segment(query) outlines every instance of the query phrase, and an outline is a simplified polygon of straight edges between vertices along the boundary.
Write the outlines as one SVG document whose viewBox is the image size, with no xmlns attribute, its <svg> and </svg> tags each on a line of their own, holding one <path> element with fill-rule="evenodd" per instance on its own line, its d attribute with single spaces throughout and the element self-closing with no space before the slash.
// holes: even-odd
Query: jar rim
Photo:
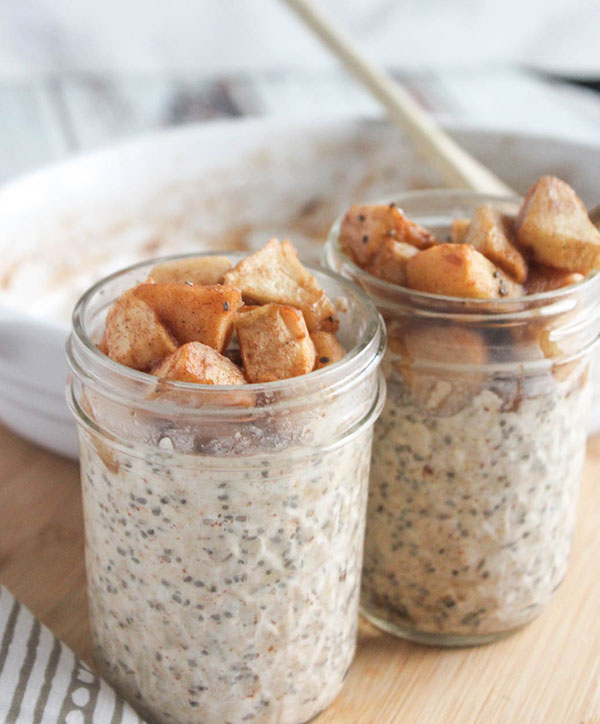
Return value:
<svg viewBox="0 0 600 724">
<path fill-rule="evenodd" d="M 343 293 L 355 295 L 366 312 L 365 330 L 358 342 L 338 361 L 304 375 L 263 383 L 247 383 L 243 385 L 213 385 L 161 379 L 160 384 L 165 391 L 184 392 L 199 394 L 209 392 L 214 395 L 220 392 L 227 393 L 245 391 L 249 393 L 280 393 L 290 392 L 300 379 L 304 383 L 308 380 L 321 387 L 330 386 L 326 383 L 343 376 L 346 369 L 369 367 L 373 359 L 377 357 L 381 339 L 384 334 L 381 318 L 372 300 L 358 285 L 331 270 L 304 265 L 309 272 L 328 277 L 342 287 Z M 91 355 L 92 361 L 108 372 L 130 383 L 157 384 L 159 379 L 148 373 L 130 368 L 112 359 L 100 351 L 88 332 L 84 320 L 93 299 L 104 286 L 121 277 L 144 268 L 151 268 L 159 263 L 181 259 L 214 256 L 226 256 L 234 260 L 246 255 L 242 250 L 236 252 L 214 250 L 168 255 L 145 260 L 125 267 L 102 278 L 87 289 L 77 301 L 72 314 L 72 332 L 67 343 L 67 358 L 73 371 L 86 373 L 74 354 L 73 341 L 77 340 L 83 348 L 84 354 Z"/>
<path fill-rule="evenodd" d="M 395 302 L 394 297 L 420 302 L 424 308 L 430 307 L 434 312 L 437 307 L 442 312 L 449 312 L 450 308 L 467 317 L 478 315 L 489 317 L 508 319 L 528 313 L 524 306 L 539 309 L 544 306 L 544 302 L 554 303 L 580 291 L 584 287 L 588 287 L 600 280 L 600 270 L 595 270 L 578 282 L 553 290 L 517 297 L 504 297 L 496 299 L 481 299 L 443 295 L 424 292 L 395 284 L 379 278 L 357 265 L 341 248 L 339 241 L 339 230 L 346 211 L 336 218 L 329 230 L 324 253 L 332 252 L 341 258 L 359 284 L 364 281 L 376 292 L 381 292 L 388 302 Z M 393 202 L 400 207 L 402 200 L 410 201 L 417 199 L 449 198 L 454 197 L 484 202 L 518 203 L 522 202 L 522 197 L 516 196 L 487 194 L 465 190 L 441 189 L 427 189 L 405 192 L 375 201 L 363 203 L 388 204 Z"/>
<path fill-rule="evenodd" d="M 87 413 L 79 401 L 72 385 L 68 384 L 66 391 L 67 406 L 77 421 L 86 431 L 88 435 L 96 436 L 116 450 L 130 457 L 146 458 L 147 444 L 125 439 L 97 422 L 95 418 Z M 373 397 L 371 406 L 364 415 L 353 422 L 350 428 L 344 430 L 325 443 L 313 449 L 310 454 L 318 456 L 335 451 L 352 440 L 377 419 L 382 411 L 386 395 L 386 383 L 380 368 L 376 373 L 376 393 Z M 263 450 L 259 455 L 285 455 L 286 463 L 305 466 L 307 462 L 307 447 L 304 443 L 279 450 Z M 237 472 L 257 468 L 249 460 L 253 456 L 240 455 L 233 457 L 214 455 L 202 455 L 203 465 L 212 460 L 214 465 L 222 464 L 223 457 L 227 457 L 227 469 L 234 467 Z M 185 452 L 164 449 L 159 453 L 163 456 L 170 456 L 177 459 L 177 465 L 187 467 L 186 460 L 191 460 L 188 466 L 196 468 L 195 456 Z"/>
</svg>

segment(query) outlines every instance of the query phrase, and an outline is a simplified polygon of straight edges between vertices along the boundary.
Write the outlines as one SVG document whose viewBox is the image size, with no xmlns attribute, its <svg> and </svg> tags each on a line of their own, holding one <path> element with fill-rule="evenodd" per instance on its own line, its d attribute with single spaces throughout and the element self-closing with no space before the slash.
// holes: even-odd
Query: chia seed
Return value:
<svg viewBox="0 0 600 724">
<path fill-rule="evenodd" d="M 401 373 L 391 364 L 384 363 L 388 388 L 387 402 L 375 428 L 363 570 L 361 605 L 371 614 L 398 627 L 431 634 L 478 635 L 499 633 L 518 627 L 533 619 L 548 601 L 566 571 L 586 432 L 584 421 L 589 401 L 589 388 L 547 381 L 540 396 L 528 397 L 521 389 L 519 406 L 507 405 L 497 392 L 483 388 L 470 395 L 461 393 L 454 380 L 454 392 L 464 402 L 449 414 L 433 414 L 405 383 Z M 535 536 L 530 521 L 536 520 Z M 430 594 L 417 593 L 425 587 Z M 460 590 L 461 596 L 448 594 Z"/>
<path fill-rule="evenodd" d="M 133 459 L 110 476 L 92 444 L 82 445 L 81 456 L 88 533 L 95 535 L 94 554 L 87 563 L 92 627 L 102 674 L 143 711 L 161 724 L 193 724 L 199 721 L 278 721 L 279 702 L 284 701 L 295 722 L 310 719 L 327 704 L 340 687 L 354 655 L 364 512 L 370 455 L 369 429 L 343 447 L 321 455 L 294 472 L 282 455 L 260 458 L 252 475 L 241 480 L 221 467 L 213 471 L 199 458 L 200 473 L 174 467 L 168 452 Z M 123 491 L 134 496 L 136 510 L 123 519 Z M 138 494 L 150 484 L 160 506 L 153 506 Z M 325 606 L 314 606 L 314 590 L 323 591 Z M 169 524 L 163 522 L 161 505 L 170 509 Z M 127 525 L 112 525 L 109 519 L 124 520 Z M 224 499 L 231 507 L 226 516 L 222 511 Z M 215 696 L 215 691 L 226 691 L 227 697 Z M 116 622 L 110 612 L 119 612 Z"/>
</svg>

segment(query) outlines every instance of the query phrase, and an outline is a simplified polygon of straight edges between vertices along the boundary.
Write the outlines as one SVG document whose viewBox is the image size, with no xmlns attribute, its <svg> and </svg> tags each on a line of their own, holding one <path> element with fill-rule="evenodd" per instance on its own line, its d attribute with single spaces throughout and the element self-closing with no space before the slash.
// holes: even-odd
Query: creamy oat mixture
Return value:
<svg viewBox="0 0 600 724">
<path fill-rule="evenodd" d="M 448 416 L 434 415 L 412 397 L 400 374 L 392 369 L 385 408 L 375 428 L 361 603 L 366 613 L 409 633 L 452 634 L 477 637 L 511 630 L 532 620 L 547 602 L 565 575 L 570 548 L 577 492 L 584 457 L 589 384 L 555 381 L 549 374 L 539 397 L 508 397 L 494 385 L 486 385 L 459 410 Z"/>
<path fill-rule="evenodd" d="M 337 449 L 323 453 L 308 451 L 305 458 L 293 468 L 285 451 L 246 457 L 246 470 L 233 469 L 238 460 L 186 456 L 185 467 L 165 449 L 140 459 L 116 453 L 107 467 L 87 431 L 81 433 L 81 461 L 85 508 L 87 565 L 93 637 L 97 662 L 103 674 L 145 712 L 153 711 L 159 723 L 238 722 L 300 724 L 327 706 L 338 692 L 354 654 L 363 534 L 372 429 L 370 425 Z"/>
</svg>

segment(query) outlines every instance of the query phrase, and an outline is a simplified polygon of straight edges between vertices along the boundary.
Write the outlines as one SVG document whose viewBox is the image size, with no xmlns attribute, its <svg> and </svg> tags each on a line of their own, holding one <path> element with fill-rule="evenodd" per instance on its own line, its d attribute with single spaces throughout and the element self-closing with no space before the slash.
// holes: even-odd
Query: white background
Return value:
<svg viewBox="0 0 600 724">
<path fill-rule="evenodd" d="M 0 78 L 12 78 L 35 73 L 70 71 L 123 71 L 139 73 L 163 71 L 187 71 L 206 73 L 295 68 L 318 68 L 331 65 L 331 59 L 291 15 L 281 0 L 0 0 Z M 579 75 L 600 75 L 600 0 L 319 0 L 335 13 L 377 59 L 405 70 L 476 67 L 480 65 L 513 62 Z"/>
</svg>

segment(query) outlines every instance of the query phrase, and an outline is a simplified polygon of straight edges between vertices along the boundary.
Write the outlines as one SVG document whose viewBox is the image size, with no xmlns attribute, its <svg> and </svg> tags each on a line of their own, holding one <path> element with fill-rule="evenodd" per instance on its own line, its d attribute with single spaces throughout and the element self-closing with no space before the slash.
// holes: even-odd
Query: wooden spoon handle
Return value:
<svg viewBox="0 0 600 724">
<path fill-rule="evenodd" d="M 400 85 L 393 80 L 391 76 L 366 57 L 353 40 L 327 11 L 310 0 L 284 0 L 298 15 L 337 56 L 352 73 L 361 81 L 386 108 L 390 116 L 405 132 L 423 158 L 431 163 L 450 187 L 468 189 L 484 193 L 515 195 L 514 191 L 460 146 L 440 128 L 431 115 L 424 111 Z"/>
</svg>

